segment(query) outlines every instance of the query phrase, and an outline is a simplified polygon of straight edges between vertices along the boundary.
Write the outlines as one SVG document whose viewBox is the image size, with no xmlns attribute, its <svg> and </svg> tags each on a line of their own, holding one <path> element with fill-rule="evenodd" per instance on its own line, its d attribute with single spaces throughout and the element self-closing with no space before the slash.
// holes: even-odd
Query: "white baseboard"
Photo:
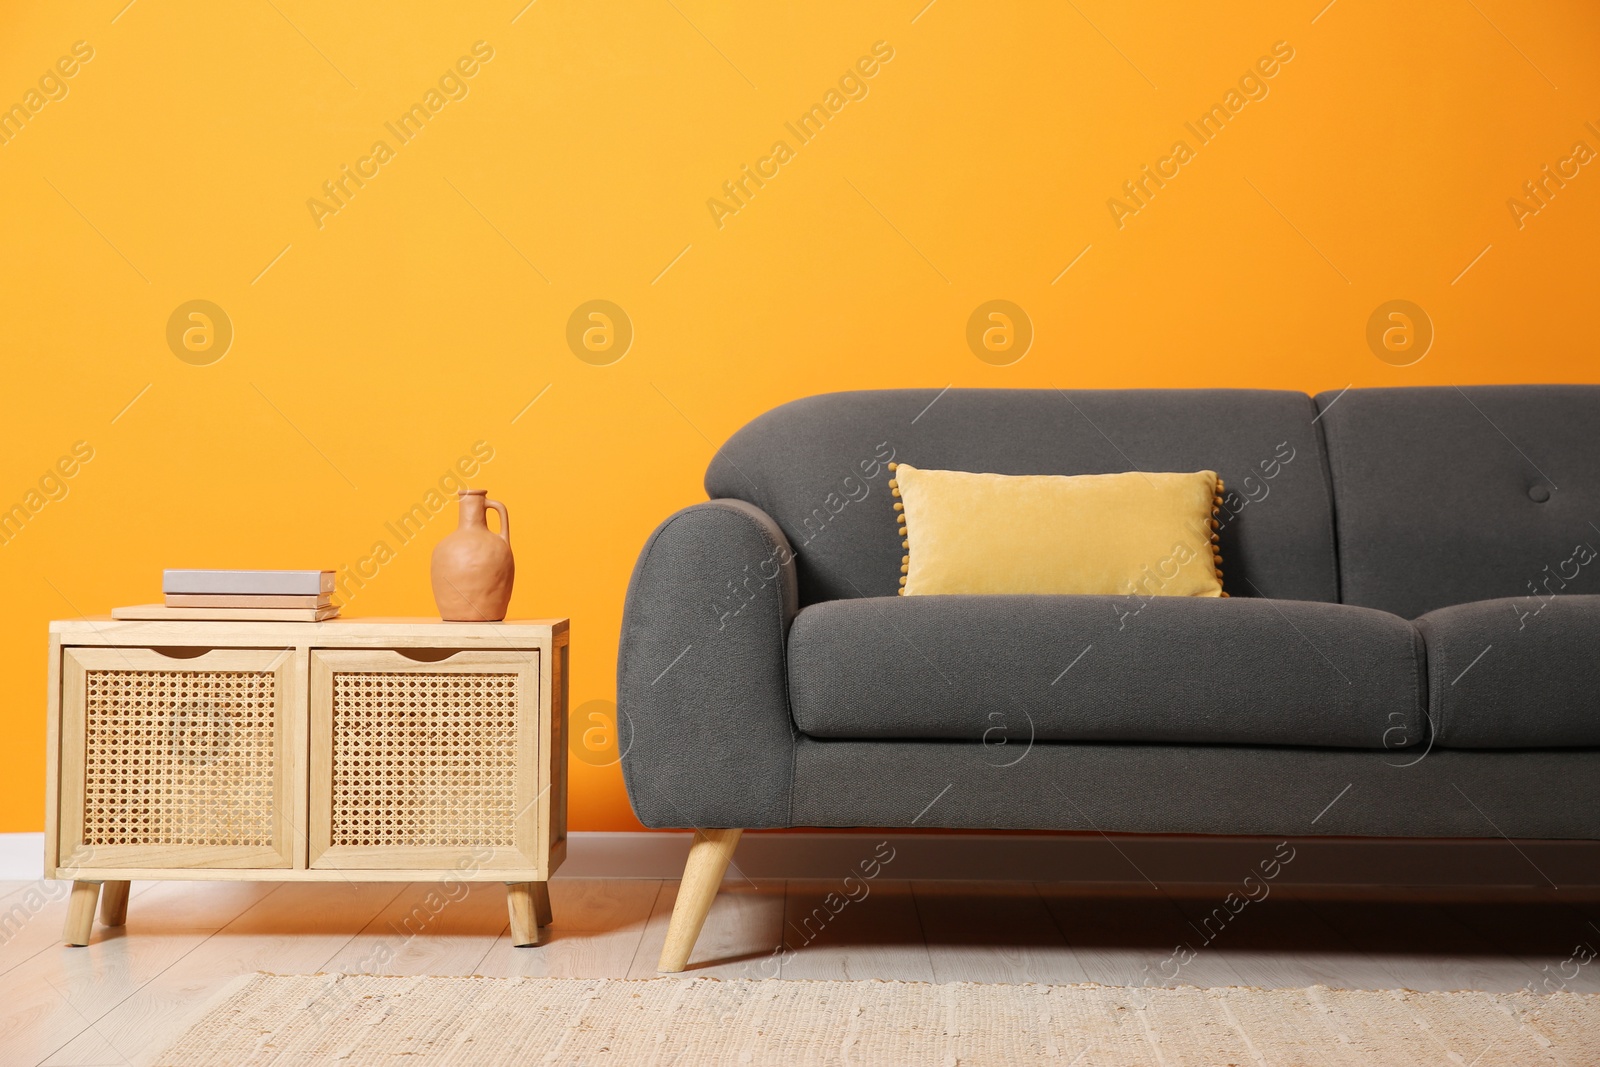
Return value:
<svg viewBox="0 0 1600 1067">
<path fill-rule="evenodd" d="M 746 833 L 734 860 L 746 878 L 845 878 L 885 840 L 895 850 L 883 874 L 894 879 L 1032 881 L 1099 883 L 1238 883 L 1273 855 L 1278 839 L 1155 835 L 907 834 L 886 831 L 877 833 Z M 1564 888 L 1600 887 L 1600 842 L 1508 842 L 1501 840 L 1420 840 L 1311 837 L 1289 839 L 1296 856 L 1278 875 L 1281 884 L 1344 886 L 1426 886 Z M 573 832 L 559 877 L 677 879 L 681 874 L 691 838 L 687 832 Z M 42 833 L 0 834 L 0 880 L 33 880 L 42 877 Z"/>
<path fill-rule="evenodd" d="M 43 877 L 43 832 L 30 833 L 12 833 L 0 834 L 0 880 L 37 880 Z"/>
</svg>

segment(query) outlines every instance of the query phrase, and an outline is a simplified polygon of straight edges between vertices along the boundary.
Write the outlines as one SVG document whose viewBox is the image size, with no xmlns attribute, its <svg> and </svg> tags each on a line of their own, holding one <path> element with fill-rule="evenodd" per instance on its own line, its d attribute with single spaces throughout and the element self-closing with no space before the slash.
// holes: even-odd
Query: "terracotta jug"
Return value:
<svg viewBox="0 0 1600 1067">
<path fill-rule="evenodd" d="M 458 494 L 460 505 L 459 527 L 439 542 L 432 555 L 431 572 L 433 593 L 442 618 L 447 621 L 499 621 L 504 619 L 512 592 L 514 577 L 514 561 L 509 542 L 509 521 L 506 507 L 498 501 L 487 500 L 485 490 L 459 490 Z M 490 507 L 499 514 L 499 532 L 490 531 L 486 522 L 486 511 Z"/>
</svg>

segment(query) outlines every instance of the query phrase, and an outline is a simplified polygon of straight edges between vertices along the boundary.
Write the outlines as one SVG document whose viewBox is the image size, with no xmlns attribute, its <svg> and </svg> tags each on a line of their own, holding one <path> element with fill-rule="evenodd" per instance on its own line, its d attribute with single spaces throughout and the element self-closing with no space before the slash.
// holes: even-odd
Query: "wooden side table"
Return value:
<svg viewBox="0 0 1600 1067">
<path fill-rule="evenodd" d="M 464 624 L 410 619 L 335 620 L 316 624 L 85 619 L 50 623 L 45 876 L 73 881 L 64 940 L 88 944 L 98 899 L 103 925 L 124 924 L 130 879 L 505 882 L 514 943 L 535 946 L 551 919 L 547 881 L 566 855 L 567 619 Z"/>
</svg>

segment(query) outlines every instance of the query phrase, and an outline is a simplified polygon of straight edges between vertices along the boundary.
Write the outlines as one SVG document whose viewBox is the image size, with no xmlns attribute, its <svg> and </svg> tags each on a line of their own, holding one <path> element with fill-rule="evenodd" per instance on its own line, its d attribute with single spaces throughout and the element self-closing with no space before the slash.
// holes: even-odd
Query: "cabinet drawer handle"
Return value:
<svg viewBox="0 0 1600 1067">
<path fill-rule="evenodd" d="M 199 658 L 213 652 L 228 650 L 243 651 L 247 650 L 234 646 L 186 645 L 169 645 L 167 646 L 143 646 L 149 651 L 166 658 L 178 660 L 190 660 Z M 269 648 L 268 651 L 277 651 L 280 649 Z M 281 651 L 292 651 L 289 647 Z M 252 648 L 248 651 L 257 651 Z"/>
<path fill-rule="evenodd" d="M 454 648 L 400 648 L 390 650 L 406 658 L 417 662 L 430 663 L 443 662 L 466 650 Z"/>
<path fill-rule="evenodd" d="M 195 659 L 215 650 L 209 646 L 151 646 L 150 651 L 167 658 L 182 660 Z"/>
</svg>

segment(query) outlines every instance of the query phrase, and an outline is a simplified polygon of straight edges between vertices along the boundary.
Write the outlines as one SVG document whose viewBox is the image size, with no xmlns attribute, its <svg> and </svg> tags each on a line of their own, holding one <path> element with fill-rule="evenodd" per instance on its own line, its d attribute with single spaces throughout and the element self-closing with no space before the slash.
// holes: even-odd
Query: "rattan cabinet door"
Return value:
<svg viewBox="0 0 1600 1067">
<path fill-rule="evenodd" d="M 289 649 L 214 649 L 177 657 L 152 648 L 70 647 L 62 650 L 61 694 L 60 853 L 66 868 L 282 868 L 291 866 L 293 831 L 289 784 L 297 724 L 303 708 L 304 655 Z"/>
<path fill-rule="evenodd" d="M 311 665 L 310 866 L 316 868 L 451 870 L 470 875 L 480 871 L 532 871 L 542 866 L 538 824 L 544 782 L 538 781 L 538 740 L 540 735 L 539 658 L 538 651 L 411 651 L 386 650 L 312 650 Z"/>
</svg>

